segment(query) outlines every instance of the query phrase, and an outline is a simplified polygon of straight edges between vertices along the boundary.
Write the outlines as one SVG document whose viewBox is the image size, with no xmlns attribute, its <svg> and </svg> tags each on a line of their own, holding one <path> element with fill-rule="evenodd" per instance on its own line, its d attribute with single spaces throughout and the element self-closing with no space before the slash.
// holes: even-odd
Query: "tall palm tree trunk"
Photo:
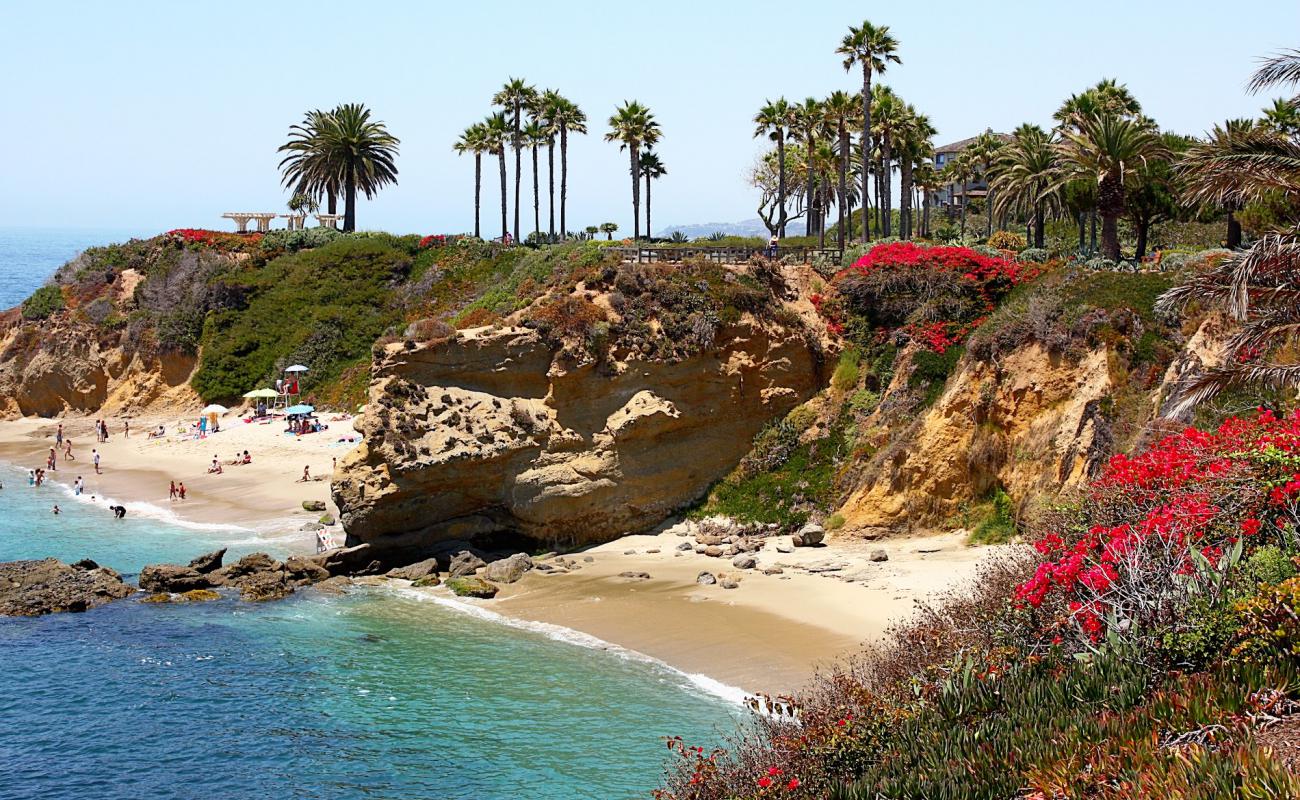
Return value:
<svg viewBox="0 0 1300 800">
<path fill-rule="evenodd" d="M 1044 247 L 1044 239 L 1045 217 L 1043 208 L 1041 204 L 1035 206 L 1034 217 L 1034 247 L 1040 249 Z"/>
<path fill-rule="evenodd" d="M 922 205 L 921 236 L 927 238 L 930 236 L 930 214 L 931 198 L 929 188 L 923 190 L 921 199 Z"/>
<path fill-rule="evenodd" d="M 356 200 L 356 182 L 355 165 L 349 163 L 345 178 L 345 203 L 344 232 L 351 232 L 355 230 Z"/>
<path fill-rule="evenodd" d="M 639 142 L 629 142 L 628 147 L 630 154 L 634 219 L 634 231 L 633 242 L 640 240 L 640 185 Z"/>
<path fill-rule="evenodd" d="M 481 238 L 480 220 L 481 202 L 481 153 L 475 152 L 475 188 L 474 211 L 474 234 L 475 238 Z"/>
<path fill-rule="evenodd" d="M 862 93 L 863 115 L 862 140 L 863 150 L 861 156 L 862 182 L 862 197 L 865 206 L 869 194 L 870 184 L 870 164 L 871 98 L 871 83 L 872 67 L 869 59 L 865 59 L 862 64 L 863 72 L 863 86 Z M 869 239 L 865 212 L 864 219 L 863 232 L 860 240 L 864 245 Z"/>
<path fill-rule="evenodd" d="M 552 135 L 548 140 L 548 203 L 549 223 L 548 232 L 550 241 L 554 241 L 556 232 L 555 215 L 555 183 L 554 178 L 555 158 L 555 139 Z"/>
<path fill-rule="evenodd" d="M 652 239 L 651 212 L 651 177 L 648 173 L 646 176 L 645 198 L 646 220 L 646 235 L 647 239 Z"/>
<path fill-rule="evenodd" d="M 517 243 L 520 239 L 520 202 L 522 142 L 521 135 L 521 102 L 516 100 L 514 107 L 514 117 L 513 146 L 515 158 L 514 204 L 513 227 L 514 238 Z"/>
<path fill-rule="evenodd" d="M 815 177 L 813 161 L 815 146 L 814 138 L 810 127 L 805 138 L 807 153 L 806 157 L 807 185 L 805 200 L 807 207 L 805 236 L 811 236 L 814 231 L 813 208 L 815 204 L 814 197 L 814 181 Z"/>
<path fill-rule="evenodd" d="M 848 218 L 846 212 L 848 192 L 847 187 L 847 178 L 849 166 L 849 137 L 847 128 L 842 123 L 839 129 L 840 152 L 838 182 L 839 200 L 837 204 L 838 218 L 837 245 L 839 249 L 843 250 L 846 244 Z"/>
<path fill-rule="evenodd" d="M 567 199 L 567 127 L 560 127 L 561 162 L 560 216 L 560 235 L 562 239 L 567 237 L 566 211 Z"/>
<path fill-rule="evenodd" d="M 912 239 L 912 164 L 910 158 L 904 157 L 901 162 L 900 177 L 900 235 L 906 239 Z"/>
<path fill-rule="evenodd" d="M 779 207 L 778 218 L 778 225 L 779 237 L 784 239 L 786 235 L 787 212 L 786 207 L 786 171 L 785 150 L 784 131 L 777 129 L 778 170 L 778 203 Z"/>
<path fill-rule="evenodd" d="M 966 220 L 968 205 L 968 181 L 962 180 L 962 201 L 960 211 L 960 234 L 963 244 L 966 228 Z"/>
<path fill-rule="evenodd" d="M 535 143 L 532 148 L 534 222 L 534 238 L 540 241 L 540 197 L 539 186 L 538 147 Z"/>
<path fill-rule="evenodd" d="M 327 193 L 327 213 L 331 215 L 337 214 L 337 197 L 336 192 L 331 188 Z"/>
<path fill-rule="evenodd" d="M 498 156 L 500 176 L 501 200 L 501 221 L 502 233 L 501 237 L 503 244 L 509 232 L 508 219 L 507 171 L 504 144 L 498 151 Z"/>
<path fill-rule="evenodd" d="M 882 154 L 882 233 L 885 238 L 889 237 L 893 234 L 892 215 L 891 181 L 892 165 L 892 143 L 889 136 L 885 135 L 881 138 Z"/>
<path fill-rule="evenodd" d="M 1230 208 L 1227 212 L 1227 233 L 1225 244 L 1228 249 L 1236 249 L 1240 248 L 1242 240 L 1242 228 L 1240 223 L 1235 216 L 1234 210 Z"/>
</svg>

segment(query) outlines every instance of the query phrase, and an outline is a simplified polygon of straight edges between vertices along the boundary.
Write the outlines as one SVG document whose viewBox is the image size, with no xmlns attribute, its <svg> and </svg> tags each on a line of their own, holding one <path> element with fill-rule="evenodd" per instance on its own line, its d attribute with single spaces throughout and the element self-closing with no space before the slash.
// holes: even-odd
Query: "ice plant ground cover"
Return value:
<svg viewBox="0 0 1300 800">
<path fill-rule="evenodd" d="M 1188 428 L 1130 455 L 1115 456 L 1087 489 L 1043 512 L 1031 526 L 1033 547 L 989 565 L 975 585 L 919 612 L 858 661 L 822 674 L 798 698 L 759 699 L 760 714 L 723 749 L 706 750 L 675 738 L 659 800 L 734 800 L 738 798 L 981 798 L 1300 797 L 1300 781 L 1271 750 L 1300 729 L 1300 540 L 1300 413 L 1279 414 L 1263 409 L 1210 430 Z"/>
<path fill-rule="evenodd" d="M 831 279 L 832 293 L 814 295 L 811 300 L 834 335 L 863 336 L 862 325 L 877 336 L 901 333 L 933 352 L 942 353 L 961 342 L 994 310 L 998 301 L 1017 285 L 1040 275 L 1043 267 L 984 254 L 962 246 L 922 246 L 909 241 L 877 245 Z"/>
</svg>

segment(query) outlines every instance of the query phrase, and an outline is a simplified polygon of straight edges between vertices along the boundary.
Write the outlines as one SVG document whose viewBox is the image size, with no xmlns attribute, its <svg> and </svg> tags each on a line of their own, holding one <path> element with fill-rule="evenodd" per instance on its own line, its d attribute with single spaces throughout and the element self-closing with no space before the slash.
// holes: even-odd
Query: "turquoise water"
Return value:
<svg viewBox="0 0 1300 800">
<path fill-rule="evenodd" d="M 336 598 L 305 591 L 281 602 L 253 605 L 230 599 L 190 606 L 159 606 L 128 599 L 82 614 L 0 620 L 0 798 L 38 798 L 463 798 L 477 800 L 646 797 L 660 775 L 663 736 L 677 734 L 707 744 L 733 726 L 739 707 L 703 689 L 703 682 L 618 649 L 603 649 L 557 628 L 524 629 L 412 592 L 373 588 Z M 263 548 L 282 556 L 291 545 L 246 530 L 185 527 L 134 513 L 118 522 L 100 505 L 73 500 L 60 486 L 28 487 L 24 471 L 0 464 L 0 561 L 51 556 L 69 561 L 89 557 L 129 574 L 154 561 L 183 561 L 219 546 L 230 545 L 234 554 Z"/>
</svg>

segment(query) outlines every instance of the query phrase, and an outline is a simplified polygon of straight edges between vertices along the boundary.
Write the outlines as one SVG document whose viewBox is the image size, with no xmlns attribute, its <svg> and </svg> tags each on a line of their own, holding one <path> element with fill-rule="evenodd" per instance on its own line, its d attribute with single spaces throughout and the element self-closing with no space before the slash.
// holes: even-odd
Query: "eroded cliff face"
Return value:
<svg viewBox="0 0 1300 800">
<path fill-rule="evenodd" d="M 49 320 L 41 323 L 27 322 L 0 329 L 0 417 L 35 416 L 51 417 L 67 413 L 100 412 L 109 415 L 138 412 L 147 408 L 196 408 L 202 403 L 188 384 L 198 359 L 180 354 L 146 355 L 123 348 L 116 340 L 102 341 L 92 326 Z"/>
<path fill-rule="evenodd" d="M 504 530 L 559 544 L 595 543 L 653 526 L 679 508 L 698 499 L 748 451 L 758 430 L 822 388 L 821 361 L 802 330 L 744 320 L 719 330 L 714 347 L 678 361 L 645 360 L 615 353 L 610 363 L 573 365 L 532 330 L 516 327 L 463 330 L 443 343 L 390 345 L 375 365 L 367 410 L 359 424 L 364 443 L 341 462 L 332 491 L 351 544 L 418 550 L 444 540 Z"/>
<path fill-rule="evenodd" d="M 936 402 L 905 432 L 877 456 L 839 511 L 845 519 L 845 530 L 872 537 L 941 527 L 965 505 L 1001 488 L 1016 501 L 1048 500 L 1093 478 L 1116 450 L 1113 407 L 1125 376 L 1113 375 L 1114 354 L 1104 345 L 1073 359 L 1053 354 L 1039 344 L 1029 344 L 992 365 L 964 357 Z M 1216 363 L 1229 330 L 1222 317 L 1209 316 L 1186 342 L 1153 391 L 1143 395 L 1145 436 L 1153 436 L 1178 421 L 1163 419 L 1176 384 Z M 889 391 L 898 391 L 906 379 L 906 369 L 901 369 Z"/>
</svg>

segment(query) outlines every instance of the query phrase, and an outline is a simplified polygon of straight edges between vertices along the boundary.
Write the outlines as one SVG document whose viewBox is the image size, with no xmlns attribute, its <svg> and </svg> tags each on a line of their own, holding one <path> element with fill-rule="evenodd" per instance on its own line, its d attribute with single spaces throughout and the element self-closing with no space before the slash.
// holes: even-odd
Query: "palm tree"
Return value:
<svg viewBox="0 0 1300 800">
<path fill-rule="evenodd" d="M 370 200 L 384 186 L 397 181 L 397 171 L 394 161 L 398 153 L 399 140 L 388 132 L 383 121 L 371 121 L 371 112 L 362 104 L 342 104 L 327 114 L 313 112 L 307 116 L 313 126 L 310 134 L 301 126 L 292 126 L 289 141 L 278 150 L 291 153 L 280 163 L 285 182 L 303 185 L 311 193 L 330 186 L 341 186 L 344 197 L 344 231 L 354 231 L 356 222 L 356 195 L 359 189 Z"/>
<path fill-rule="evenodd" d="M 962 201 L 960 211 L 960 235 L 963 242 L 965 236 L 967 211 L 969 203 L 968 186 L 970 181 L 976 174 L 974 163 L 968 153 L 963 150 L 947 163 L 944 169 L 944 175 L 947 182 L 953 184 L 959 184 L 962 189 Z"/>
<path fill-rule="evenodd" d="M 874 87 L 873 107 L 876 111 L 872 129 L 879 145 L 880 180 L 878 205 L 881 213 L 881 232 L 884 237 L 892 236 L 892 211 L 891 180 L 895 132 L 903 125 L 905 114 L 905 105 L 900 97 L 884 84 Z"/>
<path fill-rule="evenodd" d="M 990 128 L 977 137 L 975 141 L 968 148 L 974 160 L 979 164 L 982 176 L 988 187 L 988 192 L 985 203 L 987 220 L 985 237 L 992 237 L 994 211 L 993 202 L 993 189 L 989 181 L 991 168 L 998 159 L 1001 151 L 1005 144 Z"/>
<path fill-rule="evenodd" d="M 612 234 L 618 230 L 618 226 L 617 223 L 611 222 L 604 222 L 599 227 L 599 231 L 607 234 L 607 240 L 612 240 Z M 594 234 L 597 230 L 593 227 L 587 229 Z"/>
<path fill-rule="evenodd" d="M 560 145 L 561 161 L 560 216 L 560 233 L 562 238 L 567 236 L 566 212 L 567 208 L 567 154 L 569 133 L 587 134 L 586 114 L 575 104 L 565 98 L 556 95 L 553 102 L 548 109 L 547 115 L 551 125 L 558 133 Z"/>
<path fill-rule="evenodd" d="M 800 104 L 793 108 L 792 116 L 796 124 L 794 134 L 802 142 L 805 152 L 806 190 L 803 198 L 807 209 L 805 235 L 812 235 L 814 229 L 812 207 L 815 189 L 814 184 L 815 173 L 812 155 L 816 149 L 818 136 L 824 119 L 824 111 L 819 101 L 809 96 Z"/>
<path fill-rule="evenodd" d="M 522 137 L 523 115 L 524 107 L 533 101 L 536 96 L 535 88 L 527 84 L 524 80 L 511 77 L 493 97 L 491 102 L 509 112 L 512 131 L 511 141 L 515 157 L 514 231 L 514 237 L 517 242 L 520 237 L 520 202 Z"/>
<path fill-rule="evenodd" d="M 1102 249 L 1106 258 L 1116 262 L 1121 258 L 1118 235 L 1118 219 L 1125 210 L 1125 191 L 1140 174 L 1139 169 L 1148 159 L 1168 155 L 1153 124 L 1143 118 L 1133 119 L 1103 112 L 1078 118 L 1074 130 L 1063 131 L 1063 140 L 1056 145 L 1064 168 L 1055 185 L 1059 187 L 1070 180 L 1087 179 L 1097 186 L 1097 209 L 1102 219 Z"/>
<path fill-rule="evenodd" d="M 606 142 L 620 142 L 620 148 L 629 151 L 634 219 L 634 242 L 640 238 L 640 169 L 639 160 L 642 146 L 650 146 L 658 142 L 662 134 L 659 126 L 648 108 L 636 101 L 625 101 L 608 120 L 609 130 L 604 137 Z"/>
<path fill-rule="evenodd" d="M 1273 101 L 1273 105 L 1264 109 L 1264 115 L 1263 124 L 1285 135 L 1293 137 L 1300 136 L 1300 107 L 1294 99 L 1277 98 Z"/>
<path fill-rule="evenodd" d="M 489 116 L 484 123 L 484 139 L 486 152 L 497 155 L 499 164 L 501 199 L 501 225 L 502 229 L 501 240 L 504 244 L 509 233 L 508 218 L 508 205 L 507 171 L 505 155 L 507 142 L 511 135 L 510 124 L 504 112 L 499 112 Z"/>
<path fill-rule="evenodd" d="M 842 250 L 846 243 L 847 218 L 846 214 L 848 193 L 847 180 L 851 150 L 849 130 L 857 121 L 860 110 L 857 98 L 844 91 L 834 91 L 821 105 L 828 130 L 836 135 L 838 158 L 837 246 Z"/>
<path fill-rule="evenodd" d="M 289 139 L 278 151 L 290 153 L 281 162 L 279 167 L 283 173 L 283 184 L 286 188 L 293 187 L 294 194 L 305 194 L 314 198 L 327 197 L 327 212 L 332 215 L 336 213 L 337 197 L 341 190 L 340 174 L 337 168 L 329 162 L 329 155 L 324 146 L 324 132 L 332 123 L 329 112 L 314 110 L 305 114 L 303 122 L 290 126 Z"/>
<path fill-rule="evenodd" d="M 1062 206 L 1061 191 L 1057 183 L 1059 168 L 1055 137 L 1036 125 L 1023 124 L 1014 132 L 1012 141 L 1001 151 L 998 159 L 991 169 L 990 192 L 996 191 L 996 202 L 989 206 L 999 214 L 1020 213 L 1033 221 L 1033 247 L 1044 248 L 1044 230 L 1046 214 L 1058 212 Z"/>
<path fill-rule="evenodd" d="M 786 162 L 785 143 L 794 119 L 793 106 L 782 96 L 775 101 L 766 101 L 753 120 L 756 126 L 754 137 L 765 136 L 776 143 L 778 163 L 778 208 L 777 227 L 780 237 L 784 238 L 786 234 L 786 223 L 788 218 L 786 208 Z"/>
<path fill-rule="evenodd" d="M 558 106 L 563 99 L 556 90 L 547 89 L 539 97 L 539 119 L 546 132 L 548 176 L 548 240 L 554 242 L 556 238 L 555 199 L 555 147 L 558 134 L 555 117 Z"/>
<path fill-rule="evenodd" d="M 647 238 L 652 238 L 651 215 L 651 183 L 653 179 L 657 179 L 667 174 L 667 170 L 658 155 L 648 148 L 642 152 L 639 158 L 640 171 L 646 182 L 646 194 L 645 198 L 646 216 L 646 230 Z"/>
<path fill-rule="evenodd" d="M 1212 128 L 1205 142 L 1200 142 L 1190 148 L 1179 165 L 1178 172 L 1186 181 L 1185 195 L 1198 205 L 1220 207 L 1226 212 L 1227 224 L 1226 245 L 1230 250 L 1241 246 L 1241 227 L 1234 213 L 1241 209 L 1248 194 L 1241 185 L 1235 186 L 1222 179 L 1237 172 L 1236 168 L 1224 172 L 1225 160 L 1233 160 L 1233 154 L 1245 149 L 1253 150 L 1262 137 L 1251 136 L 1256 130 L 1255 122 L 1243 119 L 1233 119 Z M 1286 138 L 1276 127 L 1266 122 L 1262 132 L 1264 137 L 1271 135 Z M 1252 175 L 1238 173 L 1242 180 L 1249 180 Z M 1245 144 L 1249 139 L 1256 144 Z"/>
<path fill-rule="evenodd" d="M 481 173 L 482 155 L 490 152 L 487 140 L 486 127 L 484 123 L 475 123 L 465 129 L 453 147 L 458 154 L 463 155 L 468 153 L 474 155 L 475 173 L 474 206 L 474 234 L 475 238 L 481 238 L 480 218 L 481 202 Z"/>
<path fill-rule="evenodd" d="M 933 137 L 937 132 L 927 116 L 919 112 L 909 103 L 905 108 L 897 136 L 898 157 L 900 168 L 900 235 L 910 240 L 913 236 L 913 192 L 915 184 L 915 169 L 933 156 Z"/>
<path fill-rule="evenodd" d="M 871 82 L 873 74 L 885 72 L 889 62 L 902 63 L 896 52 L 899 43 L 889 32 L 889 26 L 876 26 L 865 20 L 860 27 L 849 27 L 849 33 L 844 36 L 836 52 L 844 56 L 843 65 L 847 72 L 856 64 L 862 68 L 863 80 L 861 99 L 862 105 L 862 195 L 864 204 L 869 192 L 870 171 L 868 143 L 873 129 L 872 110 L 873 99 Z M 864 213 L 864 223 L 861 242 L 866 243 L 869 237 Z"/>
<path fill-rule="evenodd" d="M 539 148 L 547 142 L 548 136 L 547 129 L 536 119 L 532 119 L 522 132 L 524 144 L 531 149 L 532 161 L 534 220 L 534 233 L 536 238 L 540 240 L 540 200 L 538 160 Z"/>
<path fill-rule="evenodd" d="M 944 183 L 943 178 L 935 167 L 932 161 L 926 161 L 918 165 L 914 173 L 914 182 L 922 193 L 922 216 L 920 230 L 920 236 L 930 238 L 930 212 L 932 204 L 932 193 L 943 187 Z"/>
</svg>

